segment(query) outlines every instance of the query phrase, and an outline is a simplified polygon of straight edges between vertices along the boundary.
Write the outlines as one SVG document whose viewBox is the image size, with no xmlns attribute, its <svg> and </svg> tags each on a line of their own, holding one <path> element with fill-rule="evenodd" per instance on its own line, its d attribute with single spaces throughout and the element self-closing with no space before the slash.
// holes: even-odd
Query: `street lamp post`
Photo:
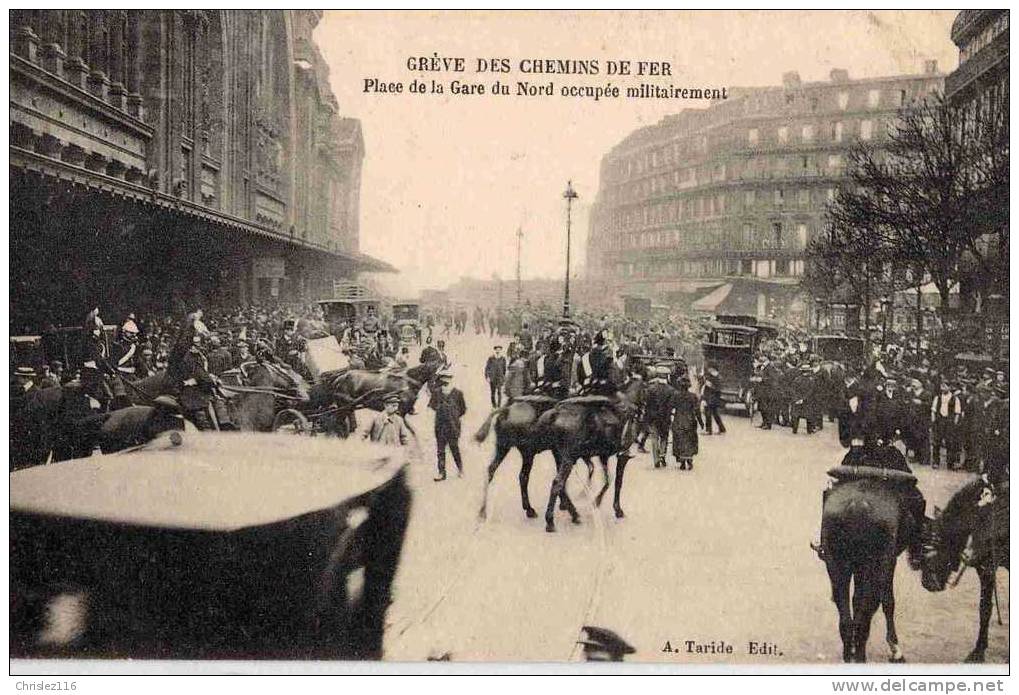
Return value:
<svg viewBox="0 0 1019 695">
<path fill-rule="evenodd" d="M 572 202 L 579 197 L 575 190 L 572 187 L 572 181 L 568 181 L 568 186 L 563 196 L 567 201 L 567 216 L 566 229 L 567 235 L 566 258 L 566 270 L 563 313 L 564 311 L 564 318 L 570 318 L 570 261 L 571 239 L 571 214 Z"/>
</svg>

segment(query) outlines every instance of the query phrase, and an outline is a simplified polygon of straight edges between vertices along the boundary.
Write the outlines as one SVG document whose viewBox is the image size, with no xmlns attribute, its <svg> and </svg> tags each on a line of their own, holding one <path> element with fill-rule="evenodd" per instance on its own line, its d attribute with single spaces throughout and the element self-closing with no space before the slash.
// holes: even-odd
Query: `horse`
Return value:
<svg viewBox="0 0 1019 695">
<path fill-rule="evenodd" d="M 864 477 L 839 483 L 826 494 L 823 505 L 821 531 L 821 547 L 832 589 L 832 599 L 838 610 L 839 630 L 843 645 L 843 661 L 848 662 L 865 662 L 867 641 L 873 616 L 879 606 L 883 609 L 886 620 L 886 640 L 890 649 L 892 663 L 903 663 L 904 659 L 894 624 L 894 574 L 898 557 L 908 545 L 912 534 L 920 532 L 914 517 L 909 512 L 897 483 Z M 854 593 L 850 604 L 850 582 Z"/>
<path fill-rule="evenodd" d="M 268 391 L 278 391 L 292 396 L 299 401 L 310 401 L 310 390 L 306 381 L 286 363 L 274 363 L 253 361 L 242 364 L 235 370 L 231 370 L 223 374 L 223 381 L 227 384 L 221 389 L 228 395 L 231 405 L 230 412 L 233 427 L 239 430 L 264 432 L 271 431 L 277 411 L 277 396 L 273 393 L 246 393 L 242 391 L 232 391 L 230 385 L 256 388 Z"/>
<path fill-rule="evenodd" d="M 922 569 L 922 586 L 929 591 L 938 592 L 957 582 L 949 582 L 949 575 L 958 570 L 958 578 L 968 565 L 976 569 L 980 582 L 979 628 L 976 644 L 964 661 L 972 663 L 983 663 L 986 652 L 992 600 L 995 596 L 995 575 L 998 567 L 1009 569 L 1009 488 L 1007 483 L 997 486 L 993 501 L 982 500 L 987 486 L 981 478 L 973 478 L 952 496 L 944 510 L 935 509 L 935 518 L 928 521 L 925 541 Z"/>
<path fill-rule="evenodd" d="M 412 413 L 420 391 L 433 380 L 442 365 L 437 362 L 426 362 L 402 371 L 372 371 L 364 369 L 344 369 L 324 372 L 309 391 L 311 407 L 327 406 L 336 401 L 340 404 L 357 402 L 369 397 L 363 406 L 382 411 L 383 407 L 383 396 L 393 393 L 400 394 L 400 415 L 405 416 Z"/>
<path fill-rule="evenodd" d="M 514 447 L 522 454 L 521 470 L 518 477 L 520 486 L 522 507 L 527 518 L 534 518 L 538 515 L 529 502 L 528 485 L 535 456 L 553 448 L 553 443 L 544 427 L 538 425 L 538 419 L 560 401 L 552 397 L 538 394 L 519 396 L 508 404 L 493 410 L 474 436 L 475 441 L 481 443 L 486 439 L 494 424 L 496 435 L 496 446 L 494 456 L 488 467 L 488 473 L 481 507 L 478 515 L 480 519 L 486 518 L 489 489 L 495 474 L 502 462 Z M 563 488 L 561 502 L 564 509 L 571 510 L 575 521 L 579 520 L 579 515 Z"/>
<path fill-rule="evenodd" d="M 90 456 L 97 447 L 103 453 L 111 453 L 146 442 L 165 431 L 183 428 L 183 423 L 176 413 L 158 405 L 131 405 L 108 412 L 97 412 L 90 406 L 87 394 L 76 384 L 30 391 L 17 413 L 12 413 L 10 466 L 12 470 L 31 466 Z"/>
<path fill-rule="evenodd" d="M 10 443 L 9 462 L 11 470 L 43 464 L 52 460 L 59 461 L 88 455 L 92 451 L 70 436 L 69 425 L 74 421 L 94 414 L 88 396 L 79 384 L 31 390 L 24 395 L 17 407 L 12 404 L 10 419 Z"/>
<path fill-rule="evenodd" d="M 550 487 L 550 494 L 545 516 L 547 532 L 554 532 L 554 502 L 564 493 L 566 482 L 577 460 L 599 458 L 604 474 L 604 484 L 594 500 L 598 507 L 609 485 L 608 459 L 615 455 L 616 463 L 613 507 L 617 519 L 626 517 L 621 506 L 621 493 L 626 464 L 630 458 L 629 449 L 633 441 L 634 405 L 640 396 L 644 383 L 642 379 L 630 379 L 616 398 L 601 396 L 582 396 L 561 401 L 538 418 L 537 426 L 551 440 L 557 463 L 557 473 Z M 568 509 L 575 524 L 580 521 L 571 502 Z"/>
</svg>

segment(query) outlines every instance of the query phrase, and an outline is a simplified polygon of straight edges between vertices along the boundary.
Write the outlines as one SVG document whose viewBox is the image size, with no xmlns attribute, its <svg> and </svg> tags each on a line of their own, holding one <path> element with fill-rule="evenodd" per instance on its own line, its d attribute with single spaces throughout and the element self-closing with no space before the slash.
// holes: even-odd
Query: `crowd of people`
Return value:
<svg viewBox="0 0 1019 695">
<path fill-rule="evenodd" d="M 637 444 L 642 450 L 650 437 L 656 467 L 663 465 L 670 432 L 674 455 L 681 468 L 691 468 L 698 434 L 726 433 L 722 417 L 725 364 L 705 362 L 701 347 L 710 332 L 713 318 L 675 314 L 669 317 L 639 318 L 579 311 L 566 320 L 555 309 L 526 306 L 500 309 L 428 307 L 422 313 L 416 338 L 421 350 L 415 359 L 392 318 L 371 309 L 341 328 L 336 335 L 352 367 L 398 371 L 426 361 L 449 367 L 444 338 L 465 333 L 469 323 L 475 334 L 498 338 L 484 368 L 492 408 L 527 394 L 537 393 L 560 399 L 581 394 L 615 396 L 623 382 L 635 376 L 647 382 L 639 407 Z M 848 404 L 865 390 L 869 405 L 881 414 L 873 424 L 882 441 L 901 440 L 917 464 L 981 471 L 987 469 L 988 451 L 1008 436 L 1008 382 L 1003 370 L 937 363 L 908 343 L 889 343 L 851 363 L 836 363 L 813 350 L 810 331 L 795 327 L 780 327 L 754 346 L 752 400 L 761 417 L 760 429 L 786 426 L 796 434 L 804 421 L 807 435 L 823 429 L 825 418 L 845 420 Z M 306 361 L 307 339 L 329 329 L 319 305 L 300 306 L 253 306 L 193 312 L 184 316 L 140 316 L 130 313 L 118 319 L 116 337 L 111 344 L 102 333 L 109 320 L 95 307 L 85 322 L 86 343 L 80 360 L 72 365 L 57 357 L 32 364 L 12 364 L 12 398 L 33 389 L 78 382 L 100 410 L 114 407 L 114 375 L 133 382 L 165 370 L 178 384 L 178 391 L 209 390 L 224 373 L 251 360 L 279 360 L 310 380 Z M 454 435 L 443 432 L 441 450 L 449 449 L 459 468 L 460 456 Z M 54 329 L 43 329 L 43 344 Z M 203 410 L 208 401 L 197 399 L 197 407 Z M 466 411 L 465 403 L 450 410 Z M 445 429 L 459 434 L 457 425 Z"/>
</svg>

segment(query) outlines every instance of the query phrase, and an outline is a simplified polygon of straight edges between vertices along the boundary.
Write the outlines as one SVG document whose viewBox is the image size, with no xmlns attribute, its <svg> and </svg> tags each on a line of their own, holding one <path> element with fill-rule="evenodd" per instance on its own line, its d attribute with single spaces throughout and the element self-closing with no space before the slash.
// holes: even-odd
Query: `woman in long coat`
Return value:
<svg viewBox="0 0 1019 695">
<path fill-rule="evenodd" d="M 673 453 L 679 464 L 680 470 L 692 470 L 694 457 L 698 452 L 698 426 L 703 426 L 699 406 L 699 398 L 689 390 L 691 385 L 689 378 L 684 376 L 680 379 L 678 392 L 675 407 L 675 415 L 672 423 Z"/>
</svg>

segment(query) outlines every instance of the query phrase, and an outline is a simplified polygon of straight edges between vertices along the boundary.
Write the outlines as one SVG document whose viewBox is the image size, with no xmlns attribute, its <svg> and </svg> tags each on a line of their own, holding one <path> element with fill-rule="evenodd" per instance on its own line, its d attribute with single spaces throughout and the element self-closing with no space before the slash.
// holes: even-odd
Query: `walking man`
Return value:
<svg viewBox="0 0 1019 695">
<path fill-rule="evenodd" d="M 502 387 L 506 380 L 507 366 L 507 362 L 506 357 L 502 355 L 502 345 L 496 345 L 492 355 L 488 357 L 485 368 L 485 377 L 489 384 L 490 390 L 491 407 L 500 407 L 502 398 Z"/>
<path fill-rule="evenodd" d="M 644 395 L 644 421 L 650 435 L 652 456 L 655 468 L 665 468 L 669 433 L 672 422 L 672 410 L 680 395 L 665 381 L 669 369 L 661 367 L 652 367 L 652 377 Z"/>
<path fill-rule="evenodd" d="M 436 374 L 441 387 L 431 397 L 429 405 L 435 412 L 434 430 L 436 442 L 438 475 L 434 480 L 438 482 L 446 480 L 445 452 L 448 446 L 458 472 L 458 476 L 463 477 L 463 466 L 459 443 L 461 428 L 461 419 L 466 412 L 466 405 L 462 392 L 451 384 L 452 374 L 445 370 Z"/>
<path fill-rule="evenodd" d="M 959 426 L 962 415 L 962 411 L 960 401 L 957 395 L 953 393 L 948 382 L 942 381 L 939 394 L 932 401 L 930 416 L 933 443 L 931 463 L 932 468 L 939 468 L 941 464 L 941 450 L 943 446 L 947 453 L 947 467 L 953 469 L 957 467 L 959 462 Z"/>
<path fill-rule="evenodd" d="M 714 367 L 709 367 L 707 372 L 702 390 L 702 400 L 704 407 L 704 426 L 706 435 L 712 435 L 712 422 L 717 423 L 718 434 L 724 434 L 726 430 L 720 416 L 720 410 L 722 406 L 721 381 L 719 373 Z"/>
<path fill-rule="evenodd" d="M 406 446 L 409 440 L 408 427 L 397 411 L 399 407 L 399 397 L 394 394 L 386 397 L 384 401 L 384 411 L 375 416 L 368 430 L 364 433 L 363 438 L 382 444 L 394 446 Z"/>
</svg>

